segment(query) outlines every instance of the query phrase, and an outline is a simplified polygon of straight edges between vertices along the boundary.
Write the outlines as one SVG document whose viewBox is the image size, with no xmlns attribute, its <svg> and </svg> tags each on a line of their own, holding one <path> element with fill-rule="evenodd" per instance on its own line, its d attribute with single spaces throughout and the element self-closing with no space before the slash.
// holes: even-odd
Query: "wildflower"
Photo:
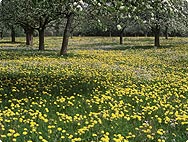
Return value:
<svg viewBox="0 0 188 142">
<path fill-rule="evenodd" d="M 62 131 L 62 128 L 58 127 L 57 129 L 58 131 Z"/>
<path fill-rule="evenodd" d="M 28 134 L 25 130 L 23 133 L 23 135 L 27 135 Z"/>
</svg>

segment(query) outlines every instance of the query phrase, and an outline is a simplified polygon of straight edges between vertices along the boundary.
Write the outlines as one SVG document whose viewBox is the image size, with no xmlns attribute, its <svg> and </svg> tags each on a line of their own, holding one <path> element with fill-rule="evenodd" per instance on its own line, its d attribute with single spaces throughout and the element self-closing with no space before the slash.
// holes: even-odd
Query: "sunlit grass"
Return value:
<svg viewBox="0 0 188 142">
<path fill-rule="evenodd" d="M 70 40 L 68 56 L 59 56 L 59 52 L 62 38 L 47 37 L 45 43 L 46 47 L 46 51 L 37 51 L 37 40 L 35 37 L 34 47 L 25 47 L 24 42 L 24 38 L 18 38 L 16 44 L 6 45 L 5 42 L 0 41 L 0 81 L 0 139 L 4 142 L 10 142 L 14 141 L 23 142 L 43 142 L 47 141 L 52 142 L 74 142 L 81 141 L 85 142 L 98 141 L 106 142 L 110 141 L 119 142 L 144 142 L 148 141 L 165 142 L 185 142 L 188 138 L 188 66 L 188 50 L 186 42 L 187 38 L 170 38 L 168 41 L 162 38 L 162 47 L 157 49 L 153 47 L 153 38 L 146 38 L 140 37 L 134 38 L 126 37 L 124 45 L 119 45 L 117 37 L 75 37 Z"/>
</svg>

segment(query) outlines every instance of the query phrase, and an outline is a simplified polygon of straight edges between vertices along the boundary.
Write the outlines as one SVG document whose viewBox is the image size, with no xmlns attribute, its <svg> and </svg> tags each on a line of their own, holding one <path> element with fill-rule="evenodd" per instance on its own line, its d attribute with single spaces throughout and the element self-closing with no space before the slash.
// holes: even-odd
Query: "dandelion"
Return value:
<svg viewBox="0 0 188 142">
<path fill-rule="evenodd" d="M 58 127 L 57 129 L 58 131 L 62 131 L 62 128 Z"/>
<path fill-rule="evenodd" d="M 27 135 L 28 133 L 29 132 L 25 131 L 24 130 L 23 135 Z"/>
</svg>

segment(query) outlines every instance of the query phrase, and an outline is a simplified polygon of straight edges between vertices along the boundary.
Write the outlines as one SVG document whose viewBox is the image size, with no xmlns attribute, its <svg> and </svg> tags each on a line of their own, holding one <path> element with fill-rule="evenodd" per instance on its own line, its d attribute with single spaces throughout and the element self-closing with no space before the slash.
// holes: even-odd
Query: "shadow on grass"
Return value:
<svg viewBox="0 0 188 142">
<path fill-rule="evenodd" d="M 39 97 L 43 98 L 50 98 L 52 99 L 57 97 L 58 96 L 66 96 L 68 97 L 73 96 L 77 94 L 84 95 L 85 98 L 89 97 L 89 95 L 93 93 L 93 92 L 96 88 L 100 88 L 100 91 L 104 91 L 105 93 L 106 88 L 101 84 L 95 82 L 95 78 L 90 78 L 89 77 L 87 81 L 84 76 L 76 75 L 66 77 L 67 75 L 65 74 L 53 76 L 49 74 L 44 74 L 36 75 L 37 73 L 34 75 L 25 75 L 21 74 L 17 73 L 19 74 L 10 74 L 4 75 L 0 74 L 0 82 L 2 85 L 2 89 L 0 90 L 1 98 L 6 103 L 8 103 L 8 100 L 17 99 L 21 100 L 21 99 L 30 97 L 35 100 L 38 100 Z"/>
<path fill-rule="evenodd" d="M 95 49 L 97 46 L 97 48 L 105 46 L 114 46 L 119 44 L 117 43 L 93 43 L 91 44 L 85 44 L 77 45 L 79 46 L 74 48 L 77 49 L 91 49 L 89 48 Z"/>
<path fill-rule="evenodd" d="M 14 48 L 9 48 L 5 49 L 5 48 L 2 49 L 0 48 L 1 55 L 0 53 L 0 59 L 10 59 L 10 60 L 23 58 L 26 57 L 52 57 L 54 58 L 59 57 L 59 56 L 56 50 L 52 50 L 38 51 L 37 49 L 27 48 L 29 49 L 23 48 L 18 48 L 20 47 L 13 49 Z"/>
<path fill-rule="evenodd" d="M 25 44 L 25 42 L 19 42 L 15 41 L 17 42 L 5 41 L 0 41 L 0 44 Z"/>
<path fill-rule="evenodd" d="M 15 47 L 17 48 L 11 47 L 2 47 L 4 48 L 0 48 L 0 52 L 1 52 L 0 56 L 0 60 L 5 59 L 11 60 L 24 58 L 27 57 L 38 57 L 57 58 L 66 58 L 64 59 L 71 58 L 80 57 L 80 55 L 73 53 L 71 53 L 71 52 L 66 55 L 60 56 L 60 51 L 54 48 L 50 49 L 47 49 L 43 51 L 38 51 L 38 49 L 37 48 L 27 47 Z M 122 45 L 115 43 L 96 43 L 94 44 L 89 44 L 79 45 L 75 47 L 71 47 L 67 50 L 73 51 L 74 50 L 104 50 L 111 51 L 115 50 L 119 51 L 133 50 L 141 50 L 156 49 L 160 49 L 171 48 L 175 46 L 175 44 L 173 45 L 164 45 L 160 47 L 157 48 L 151 45 L 137 45 L 139 46 L 131 45 Z"/>
<path fill-rule="evenodd" d="M 36 49 L 1 49 L 0 47 L 0 60 L 18 60 L 24 58 L 40 57 L 53 58 L 63 58 L 65 59 L 79 57 L 77 58 L 82 57 L 81 55 L 73 53 L 69 53 L 65 55 L 60 56 L 60 51 L 58 50 L 48 50 L 40 51 Z"/>
<path fill-rule="evenodd" d="M 74 50 L 131 50 L 129 49 L 135 50 L 142 49 L 140 50 L 155 49 L 160 49 L 171 48 L 175 46 L 176 45 L 163 45 L 159 47 L 156 47 L 152 45 L 137 45 L 139 46 L 135 45 L 137 46 L 133 45 L 124 45 L 116 44 L 112 44 L 108 43 L 110 44 L 94 44 L 80 45 L 80 47 L 71 49 Z"/>
<path fill-rule="evenodd" d="M 136 49 L 135 50 L 139 49 L 143 50 L 150 49 L 160 49 L 171 48 L 174 46 L 172 45 L 164 45 L 159 47 L 151 46 L 153 45 L 148 45 L 146 46 L 120 46 L 114 47 L 104 48 L 104 50 L 123 50 L 134 49 L 132 50 Z"/>
<path fill-rule="evenodd" d="M 128 38 L 124 37 L 125 41 L 130 41 L 130 42 L 134 41 L 135 43 L 135 41 L 142 42 L 140 41 L 145 42 L 153 42 L 153 37 L 126 37 Z"/>
</svg>

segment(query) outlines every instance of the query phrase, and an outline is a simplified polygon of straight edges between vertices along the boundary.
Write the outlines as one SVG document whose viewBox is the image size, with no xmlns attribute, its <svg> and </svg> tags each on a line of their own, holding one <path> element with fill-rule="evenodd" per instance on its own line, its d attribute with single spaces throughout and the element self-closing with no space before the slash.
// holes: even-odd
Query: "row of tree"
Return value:
<svg viewBox="0 0 188 142">
<path fill-rule="evenodd" d="M 71 34 L 76 29 L 78 33 L 80 29 L 87 28 L 88 24 L 94 25 L 99 28 L 106 32 L 107 30 L 110 35 L 115 28 L 119 32 L 120 40 L 120 44 L 123 44 L 123 36 L 125 31 L 131 27 L 137 27 L 141 25 L 142 28 L 152 31 L 155 37 L 155 46 L 160 47 L 160 35 L 162 28 L 167 39 L 168 31 L 176 29 L 185 29 L 187 26 L 186 21 L 188 14 L 188 0 L 2 0 L 0 3 L 0 39 L 2 36 L 2 31 L 4 27 L 9 28 L 11 31 L 12 42 L 15 42 L 15 27 L 18 26 L 22 27 L 25 33 L 26 37 L 26 45 L 33 45 L 33 35 L 35 30 L 39 31 L 38 32 L 39 40 L 39 50 L 44 50 L 44 37 L 45 29 L 51 27 L 57 30 L 63 29 L 63 38 L 62 45 L 60 53 L 62 55 L 67 54 L 68 41 Z"/>
</svg>

